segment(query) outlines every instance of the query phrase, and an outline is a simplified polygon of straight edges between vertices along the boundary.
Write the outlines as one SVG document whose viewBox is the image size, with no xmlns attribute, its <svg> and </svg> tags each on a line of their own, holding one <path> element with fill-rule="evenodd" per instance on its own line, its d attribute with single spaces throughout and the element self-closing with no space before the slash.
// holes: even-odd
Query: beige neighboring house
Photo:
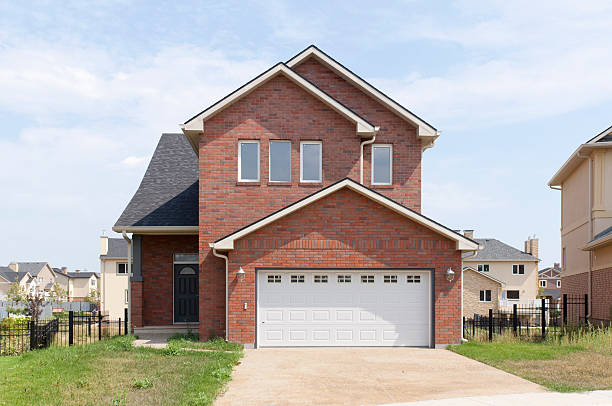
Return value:
<svg viewBox="0 0 612 406">
<path fill-rule="evenodd" d="M 128 261 L 128 246 L 126 240 L 122 238 L 109 238 L 103 235 L 100 239 L 100 248 L 101 292 L 101 303 L 102 313 L 109 316 L 112 319 L 123 318 L 125 309 L 128 307 L 128 269 L 127 265 Z"/>
<path fill-rule="evenodd" d="M 499 308 L 499 302 L 501 298 L 502 290 L 504 283 L 483 272 L 479 272 L 470 266 L 463 267 L 463 316 L 469 317 L 473 317 L 474 314 L 487 315 L 489 310 L 497 311 Z"/>
<path fill-rule="evenodd" d="M 69 277 L 69 288 L 70 294 L 69 301 L 85 301 L 92 291 L 99 291 L 100 288 L 99 283 L 99 275 L 94 272 L 76 270 L 73 272 L 67 272 L 67 276 Z"/>
<path fill-rule="evenodd" d="M 26 288 L 30 290 L 35 289 L 39 292 L 43 292 L 45 296 L 48 296 L 50 291 L 56 281 L 56 276 L 51 266 L 45 262 L 18 262 L 9 264 L 8 268 L 18 274 L 30 274 L 30 280 L 26 284 Z"/>
<path fill-rule="evenodd" d="M 479 243 L 479 249 L 475 255 L 468 253 L 464 255 L 463 268 L 470 268 L 487 276 L 493 281 L 501 282 L 501 294 L 498 300 L 499 307 L 504 309 L 509 308 L 514 304 L 532 304 L 537 297 L 538 291 L 538 240 L 534 238 L 528 239 L 525 243 L 525 252 L 492 238 L 474 238 L 473 230 L 464 230 L 464 235 Z M 469 300 L 464 289 L 464 307 L 474 305 Z"/>
<path fill-rule="evenodd" d="M 28 292 L 32 293 L 36 292 L 36 287 L 37 287 L 35 279 L 27 272 L 15 272 L 12 268 L 6 267 L 0 267 L 0 300 L 6 300 L 8 292 L 12 283 L 17 283 Z"/>
<path fill-rule="evenodd" d="M 562 260 L 561 289 L 563 294 L 578 295 L 582 296 L 588 293 L 590 304 L 590 318 L 596 320 L 612 320 L 612 126 L 579 146 L 548 183 L 550 187 L 561 191 L 561 254 Z"/>
</svg>

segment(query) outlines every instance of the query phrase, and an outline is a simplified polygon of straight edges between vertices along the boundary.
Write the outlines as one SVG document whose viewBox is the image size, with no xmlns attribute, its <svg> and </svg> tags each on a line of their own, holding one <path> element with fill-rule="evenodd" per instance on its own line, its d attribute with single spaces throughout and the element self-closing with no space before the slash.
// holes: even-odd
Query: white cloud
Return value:
<svg viewBox="0 0 612 406">
<path fill-rule="evenodd" d="M 121 161 L 122 164 L 128 167 L 135 167 L 140 166 L 146 162 L 147 161 L 147 157 L 140 157 L 130 156 L 128 157 L 127 157 Z"/>
</svg>

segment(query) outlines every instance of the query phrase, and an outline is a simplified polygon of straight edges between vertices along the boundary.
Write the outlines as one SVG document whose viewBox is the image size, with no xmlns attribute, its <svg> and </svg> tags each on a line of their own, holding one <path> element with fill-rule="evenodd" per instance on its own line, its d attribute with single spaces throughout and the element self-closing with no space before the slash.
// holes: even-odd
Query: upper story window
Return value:
<svg viewBox="0 0 612 406">
<path fill-rule="evenodd" d="M 269 150 L 269 180 L 272 182 L 291 182 L 291 141 L 270 141 Z"/>
<path fill-rule="evenodd" d="M 244 182 L 255 182 L 259 181 L 259 141 L 255 140 L 243 140 L 238 142 L 238 180 Z"/>
<path fill-rule="evenodd" d="M 480 272 L 489 272 L 489 264 L 478 264 L 477 266 L 477 270 Z"/>
<path fill-rule="evenodd" d="M 540 280 L 539 283 L 539 287 L 544 288 L 548 287 L 547 286 L 547 281 L 545 280 Z"/>
<path fill-rule="evenodd" d="M 556 283 L 557 288 L 561 288 L 561 280 L 557 280 Z"/>
<path fill-rule="evenodd" d="M 524 275 L 525 271 L 524 266 L 524 264 L 514 264 L 513 267 L 513 275 Z"/>
<path fill-rule="evenodd" d="M 117 263 L 117 268 L 116 273 L 119 275 L 127 275 L 128 271 L 127 263 Z"/>
<path fill-rule="evenodd" d="M 319 141 L 305 141 L 300 143 L 300 182 L 304 182 L 317 183 L 322 181 L 322 143 Z"/>
<path fill-rule="evenodd" d="M 97 286 L 96 285 L 96 280 L 92 278 L 90 281 L 90 285 L 93 287 Z"/>
<path fill-rule="evenodd" d="M 372 185 L 392 185 L 392 145 L 372 145 Z"/>
</svg>

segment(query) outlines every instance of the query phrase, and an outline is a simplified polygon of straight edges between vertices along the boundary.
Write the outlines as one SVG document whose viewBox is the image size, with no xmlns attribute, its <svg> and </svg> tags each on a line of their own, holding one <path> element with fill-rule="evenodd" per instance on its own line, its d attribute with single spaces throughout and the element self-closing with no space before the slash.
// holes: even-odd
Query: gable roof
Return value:
<svg viewBox="0 0 612 406">
<path fill-rule="evenodd" d="M 480 245 L 480 249 L 475 256 L 467 255 L 471 257 L 463 260 L 465 261 L 473 262 L 482 261 L 539 261 L 539 259 L 531 255 L 517 249 L 496 239 L 488 238 L 484 239 L 474 239 Z"/>
<path fill-rule="evenodd" d="M 321 199 L 343 188 L 347 188 L 368 198 L 395 212 L 416 222 L 430 229 L 439 234 L 456 242 L 458 250 L 474 250 L 478 249 L 478 243 L 444 226 L 425 216 L 398 203 L 391 199 L 348 178 L 344 179 L 328 186 L 296 202 L 232 233 L 210 244 L 211 247 L 220 250 L 232 250 L 234 247 L 234 241 L 243 237 L 263 227 Z"/>
<path fill-rule="evenodd" d="M 101 258 L 128 258 L 128 246 L 127 241 L 123 238 L 108 238 L 108 250 L 106 255 L 100 255 Z"/>
<path fill-rule="evenodd" d="M 16 272 L 11 269 L 12 268 L 6 267 L 0 267 L 0 277 L 6 281 L 7 282 L 12 283 L 21 281 L 25 276 L 30 277 L 31 275 L 27 272 Z"/>
<path fill-rule="evenodd" d="M 95 272 L 68 272 L 68 276 L 71 278 L 89 278 L 92 276 L 96 276 L 94 277 L 99 278 L 99 275 Z"/>
<path fill-rule="evenodd" d="M 314 45 L 311 45 L 286 62 L 287 66 L 292 68 L 308 58 L 312 56 L 329 68 L 340 75 L 350 83 L 384 105 L 399 116 L 418 127 L 418 137 L 422 138 L 424 146 L 430 146 L 441 133 L 437 129 L 385 94 L 357 75 Z"/>
<path fill-rule="evenodd" d="M 560 278 L 562 270 L 560 268 L 552 267 L 548 267 L 542 269 L 538 271 L 538 274 L 539 278 Z"/>
<path fill-rule="evenodd" d="M 26 272 L 33 276 L 37 276 L 47 264 L 47 262 L 17 262 L 18 268 L 17 268 L 20 273 L 22 272 Z"/>
<path fill-rule="evenodd" d="M 160 233 L 196 234 L 198 230 L 198 161 L 196 156 L 183 134 L 162 134 L 159 142 L 139 187 L 112 229 L 117 232 Z"/>
<path fill-rule="evenodd" d="M 582 249 L 586 251 L 601 247 L 612 243 L 612 226 L 604 230 L 594 236 L 592 240 L 585 245 Z"/>
<path fill-rule="evenodd" d="M 471 271 L 478 275 L 486 278 L 494 282 L 499 284 L 500 286 L 504 286 L 505 284 L 504 282 L 495 278 L 491 276 L 486 273 L 477 271 L 477 270 L 470 266 L 465 266 L 464 268 L 463 266 L 463 271 Z"/>
<path fill-rule="evenodd" d="M 338 113 L 356 125 L 356 134 L 364 136 L 371 136 L 375 134 L 378 128 L 356 113 L 335 99 L 302 76 L 297 73 L 281 62 L 272 67 L 236 90 L 180 125 L 183 132 L 187 137 L 194 151 L 198 154 L 198 138 L 204 129 L 204 121 L 216 114 L 248 94 L 271 79 L 279 75 L 282 75 L 330 107 Z"/>
</svg>

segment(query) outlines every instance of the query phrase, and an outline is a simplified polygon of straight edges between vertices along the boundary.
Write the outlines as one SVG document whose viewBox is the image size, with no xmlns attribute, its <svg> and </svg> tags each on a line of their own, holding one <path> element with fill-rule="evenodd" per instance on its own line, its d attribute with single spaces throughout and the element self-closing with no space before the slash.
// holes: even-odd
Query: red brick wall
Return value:
<svg viewBox="0 0 612 406">
<path fill-rule="evenodd" d="M 200 197 L 199 217 L 200 225 L 200 316 L 200 336 L 224 335 L 225 323 L 224 282 L 224 260 L 213 256 L 208 244 L 230 233 L 345 177 L 359 181 L 359 154 L 361 138 L 356 135 L 356 126 L 283 76 L 277 76 L 226 109 L 210 118 L 204 125 L 205 133 L 201 136 L 199 145 Z M 380 192 L 413 209 L 420 210 L 420 174 L 421 144 L 417 141 L 415 129 L 352 87 L 352 95 L 346 88 L 342 92 L 342 102 L 354 98 L 353 106 L 375 125 L 381 126 L 380 143 L 393 143 L 393 186 L 379 188 Z M 268 146 L 271 139 L 292 140 L 292 182 L 285 184 L 268 184 Z M 319 184 L 299 184 L 300 140 L 323 140 L 323 182 Z M 260 139 L 260 182 L 244 184 L 237 183 L 237 153 L 239 139 Z M 365 147 L 364 182 L 369 185 L 369 147 Z M 299 68 L 304 75 L 310 70 L 305 62 Z M 320 66 L 312 65 L 312 69 L 321 72 Z"/>
<path fill-rule="evenodd" d="M 143 297 L 142 293 L 143 287 L 143 282 L 136 282 L 132 281 L 130 285 L 131 291 L 131 323 L 133 328 L 144 327 L 142 314 L 143 308 Z"/>
<path fill-rule="evenodd" d="M 198 248 L 198 235 L 142 235 L 142 257 L 141 262 L 143 282 L 140 282 L 142 292 L 140 300 L 138 296 L 138 282 L 133 284 L 132 293 L 132 313 L 135 327 L 165 325 L 173 325 L 173 253 L 196 253 Z"/>
<path fill-rule="evenodd" d="M 237 241 L 234 250 L 229 253 L 230 307 L 230 324 L 229 337 L 231 341 L 253 343 L 255 338 L 255 267 L 371 267 L 375 268 L 392 267 L 404 267 L 435 268 L 435 343 L 455 343 L 460 341 L 461 333 L 460 321 L 461 285 L 459 279 L 449 283 L 445 278 L 445 272 L 448 267 L 458 270 L 461 265 L 460 252 L 455 249 L 455 243 L 412 221 L 403 217 L 352 191 L 343 189 Z M 236 282 L 235 273 L 240 266 L 245 270 L 246 276 L 242 282 Z M 243 302 L 249 303 L 248 310 L 243 309 Z"/>
<path fill-rule="evenodd" d="M 588 293 L 588 273 L 583 273 L 567 276 L 562 275 L 561 282 L 562 280 L 562 284 L 561 288 L 562 294 L 575 295 L 583 295 Z"/>
<path fill-rule="evenodd" d="M 592 271 L 592 293 L 593 297 L 592 304 L 592 318 L 600 320 L 612 320 L 612 313 L 612 268 L 605 269 Z"/>
</svg>

